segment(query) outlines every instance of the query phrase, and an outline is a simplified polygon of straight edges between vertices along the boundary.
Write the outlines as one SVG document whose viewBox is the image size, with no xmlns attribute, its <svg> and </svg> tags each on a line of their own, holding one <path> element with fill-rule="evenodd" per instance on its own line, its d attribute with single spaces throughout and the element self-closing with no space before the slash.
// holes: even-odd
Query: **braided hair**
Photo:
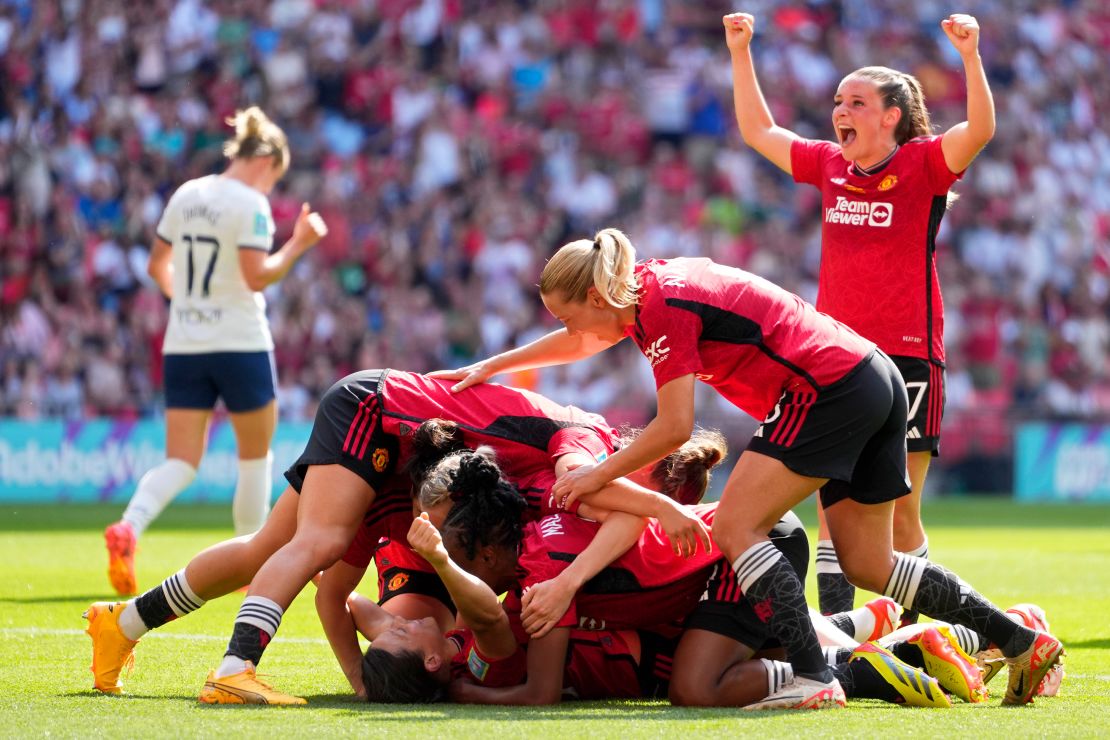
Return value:
<svg viewBox="0 0 1110 740">
<path fill-rule="evenodd" d="M 464 548 L 468 558 L 473 560 L 479 547 L 490 545 L 508 548 L 514 552 L 518 550 L 523 538 L 523 515 L 527 504 L 516 489 L 502 477 L 499 467 L 486 456 L 473 452 L 465 452 L 459 455 L 458 465 L 452 476 L 449 488 L 455 504 L 447 516 L 442 529 L 445 540 L 451 535 Z"/>
</svg>

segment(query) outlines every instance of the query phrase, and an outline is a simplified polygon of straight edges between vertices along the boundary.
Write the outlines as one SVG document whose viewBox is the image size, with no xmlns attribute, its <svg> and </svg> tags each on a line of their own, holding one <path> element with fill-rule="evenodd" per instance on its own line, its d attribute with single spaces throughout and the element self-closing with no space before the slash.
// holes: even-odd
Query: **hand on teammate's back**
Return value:
<svg viewBox="0 0 1110 740">
<path fill-rule="evenodd" d="M 558 577 L 534 585 L 527 589 L 522 596 L 522 625 L 529 634 L 532 639 L 539 639 L 549 633 L 565 615 L 575 595 L 575 590 Z"/>
<path fill-rule="evenodd" d="M 322 238 L 327 235 L 329 229 L 319 213 L 310 211 L 310 207 L 307 202 L 302 204 L 302 207 L 294 226 L 292 238 L 306 251 L 314 246 Z"/>
<path fill-rule="evenodd" d="M 694 556 L 697 552 L 700 543 L 707 554 L 712 549 L 711 531 L 709 527 L 687 507 L 676 502 L 673 506 L 669 506 L 660 513 L 658 520 L 669 540 L 676 556 L 689 558 Z"/>
<path fill-rule="evenodd" d="M 427 377 L 461 381 L 452 386 L 451 391 L 457 393 L 473 385 L 484 382 L 494 374 L 487 368 L 485 361 L 452 370 L 440 370 L 428 373 Z"/>
</svg>

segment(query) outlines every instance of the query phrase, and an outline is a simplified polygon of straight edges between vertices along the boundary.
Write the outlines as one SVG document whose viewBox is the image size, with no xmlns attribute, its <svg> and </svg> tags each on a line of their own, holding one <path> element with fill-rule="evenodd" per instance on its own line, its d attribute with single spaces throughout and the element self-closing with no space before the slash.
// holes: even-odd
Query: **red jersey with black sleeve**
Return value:
<svg viewBox="0 0 1110 740">
<path fill-rule="evenodd" d="M 682 258 L 671 260 L 649 260 L 636 266 L 635 273 L 641 284 L 635 322 L 627 331 L 652 366 L 657 388 L 674 379 L 691 373 L 713 387 L 730 402 L 757 419 L 765 419 L 785 391 L 819 391 L 847 377 L 874 351 L 875 345 L 841 323 L 821 313 L 799 297 L 752 273 L 718 264 L 704 258 Z"/>
<path fill-rule="evenodd" d="M 881 170 L 865 176 L 843 157 L 839 145 L 828 141 L 797 140 L 791 146 L 791 163 L 794 180 L 820 188 L 822 201 L 822 249 L 817 308 L 854 328 L 889 354 L 944 362 L 943 329 L 943 306 L 935 263 L 936 238 L 946 207 L 947 192 L 963 173 L 952 173 L 944 160 L 940 136 L 918 137 L 901 146 Z"/>
<path fill-rule="evenodd" d="M 640 668 L 636 651 L 625 638 L 632 632 L 615 630 L 597 631 L 572 630 L 569 637 L 567 661 L 564 670 L 564 693 L 582 700 L 621 698 L 637 698 L 643 695 L 640 683 Z"/>
<path fill-rule="evenodd" d="M 524 648 L 520 646 L 514 654 L 506 658 L 496 659 L 489 658 L 482 653 L 476 642 L 472 631 L 468 629 L 459 629 L 446 633 L 445 637 L 460 648 L 451 661 L 451 674 L 453 679 L 468 679 L 473 682 L 491 688 L 504 688 L 518 685 L 524 682 L 527 674 L 527 657 Z"/>
<path fill-rule="evenodd" d="M 497 462 L 507 479 L 519 489 L 536 515 L 546 512 L 548 493 L 553 481 L 554 461 L 563 454 L 580 452 L 598 462 L 619 448 L 619 436 L 601 417 L 571 406 L 564 406 L 533 392 L 490 383 L 477 384 L 459 393 L 452 393 L 450 389 L 454 382 L 396 370 L 384 371 L 378 392 L 381 401 L 383 430 L 401 439 L 401 458 L 407 458 L 412 433 L 424 420 L 442 418 L 458 423 L 468 447 L 487 445 L 495 450 Z"/>
<path fill-rule="evenodd" d="M 673 553 L 669 540 L 656 520 L 651 519 L 636 545 L 586 583 L 556 626 L 598 630 L 647 628 L 672 622 L 688 615 L 703 594 L 712 568 L 723 556 L 715 545 L 708 554 L 701 548 L 692 558 L 680 558 Z M 518 564 L 521 589 L 557 576 L 589 545 L 601 525 L 562 511 L 526 525 Z M 695 514 L 711 527 L 717 503 L 692 506 Z M 519 594 L 510 594 L 505 601 L 506 611 L 514 611 L 519 603 Z"/>
</svg>

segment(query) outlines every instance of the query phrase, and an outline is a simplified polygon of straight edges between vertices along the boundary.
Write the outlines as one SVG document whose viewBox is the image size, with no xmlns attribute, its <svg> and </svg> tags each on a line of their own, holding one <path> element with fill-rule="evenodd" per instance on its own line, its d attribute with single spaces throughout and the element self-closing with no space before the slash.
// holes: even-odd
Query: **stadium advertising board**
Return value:
<svg viewBox="0 0 1110 740">
<path fill-rule="evenodd" d="M 125 504 L 133 493 L 140 477 L 164 459 L 164 423 L 160 420 L 122 422 L 107 420 L 26 422 L 0 419 L 0 502 L 113 502 Z M 177 499 L 181 501 L 222 503 L 231 501 L 237 477 L 237 457 L 233 430 L 226 420 L 212 422 L 207 450 L 196 479 Z M 277 496 L 285 487 L 284 470 L 302 451 L 311 430 L 310 423 L 279 423 L 274 440 L 273 496 Z"/>
<path fill-rule="evenodd" d="M 1015 496 L 1022 501 L 1081 501 L 1104 502 L 1110 501 L 1110 425 L 1035 422 L 1020 425 L 1015 436 Z"/>
</svg>

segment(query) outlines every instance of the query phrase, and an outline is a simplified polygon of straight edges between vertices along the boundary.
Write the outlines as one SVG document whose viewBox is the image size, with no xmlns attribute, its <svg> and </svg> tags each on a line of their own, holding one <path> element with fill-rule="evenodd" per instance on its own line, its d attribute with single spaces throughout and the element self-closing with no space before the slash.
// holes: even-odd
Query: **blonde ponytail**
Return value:
<svg viewBox="0 0 1110 740">
<path fill-rule="evenodd" d="M 598 232 L 593 240 L 578 240 L 561 247 L 548 262 L 541 275 L 539 288 L 542 295 L 557 293 L 566 301 L 577 302 L 585 300 L 588 289 L 592 286 L 611 306 L 625 308 L 635 304 L 640 286 L 634 272 L 636 257 L 635 249 L 626 235 L 618 229 L 608 228 Z"/>
<path fill-rule="evenodd" d="M 289 167 L 290 153 L 285 133 L 257 106 L 252 106 L 244 110 L 238 110 L 235 115 L 226 119 L 226 123 L 235 129 L 235 136 L 223 144 L 223 154 L 230 159 L 242 159 L 260 157 L 270 157 L 283 171 Z"/>
</svg>

